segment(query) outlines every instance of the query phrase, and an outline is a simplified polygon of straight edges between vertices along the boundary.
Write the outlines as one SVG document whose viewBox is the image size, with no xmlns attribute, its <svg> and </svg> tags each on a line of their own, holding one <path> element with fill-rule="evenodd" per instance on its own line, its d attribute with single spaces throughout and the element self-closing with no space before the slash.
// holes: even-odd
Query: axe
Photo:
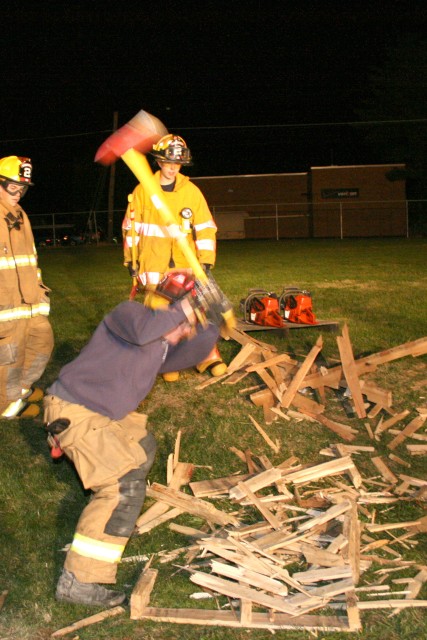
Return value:
<svg viewBox="0 0 427 640">
<path fill-rule="evenodd" d="M 167 134 L 167 130 L 161 121 L 144 110 L 140 110 L 130 121 L 117 130 L 102 143 L 95 156 L 95 161 L 105 165 L 110 165 L 119 158 L 124 161 L 145 189 L 171 235 L 177 242 L 199 284 L 199 291 L 203 297 L 205 303 L 220 313 L 227 329 L 233 329 L 235 325 L 235 319 L 231 303 L 222 292 L 211 275 L 206 274 L 198 261 L 196 256 L 188 243 L 186 235 L 181 232 L 172 212 L 163 199 L 163 193 L 160 186 L 155 179 L 145 155 L 160 138 Z"/>
</svg>

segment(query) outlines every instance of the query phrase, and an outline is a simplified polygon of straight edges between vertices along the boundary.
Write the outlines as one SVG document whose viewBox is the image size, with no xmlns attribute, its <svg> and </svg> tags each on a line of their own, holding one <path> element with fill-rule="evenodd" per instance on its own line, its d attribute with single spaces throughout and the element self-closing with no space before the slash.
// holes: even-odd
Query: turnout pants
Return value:
<svg viewBox="0 0 427 640">
<path fill-rule="evenodd" d="M 154 461 L 156 446 L 155 437 L 146 431 L 147 416 L 133 412 L 118 422 L 91 411 L 80 405 L 69 403 L 55 396 L 45 396 L 45 422 L 49 423 L 61 417 L 70 420 L 70 426 L 58 436 L 63 452 L 73 461 L 84 487 L 92 490 L 92 497 L 80 516 L 70 549 L 67 554 L 64 567 L 75 575 L 80 582 L 91 583 L 115 583 L 118 564 L 142 508 L 146 491 L 146 477 Z"/>
<path fill-rule="evenodd" d="M 24 388 L 29 389 L 42 375 L 49 361 L 54 345 L 53 333 L 48 317 L 40 315 L 30 318 L 0 323 L 0 414 L 12 402 L 19 399 Z"/>
</svg>

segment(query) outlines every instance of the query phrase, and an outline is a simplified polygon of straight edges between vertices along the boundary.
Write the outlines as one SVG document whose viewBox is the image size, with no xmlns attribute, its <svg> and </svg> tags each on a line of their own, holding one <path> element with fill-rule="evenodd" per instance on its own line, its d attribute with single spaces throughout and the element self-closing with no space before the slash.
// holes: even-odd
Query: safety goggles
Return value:
<svg viewBox="0 0 427 640">
<path fill-rule="evenodd" d="M 15 184 L 15 183 L 7 181 L 3 181 L 2 180 L 1 185 L 4 189 L 9 195 L 14 196 L 19 195 L 22 199 L 26 193 L 28 189 L 27 185 L 20 186 Z"/>
</svg>

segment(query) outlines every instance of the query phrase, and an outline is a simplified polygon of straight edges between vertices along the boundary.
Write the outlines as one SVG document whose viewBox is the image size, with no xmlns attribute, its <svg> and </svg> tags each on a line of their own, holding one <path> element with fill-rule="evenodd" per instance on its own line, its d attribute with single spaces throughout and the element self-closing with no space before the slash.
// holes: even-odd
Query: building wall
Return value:
<svg viewBox="0 0 427 640">
<path fill-rule="evenodd" d="M 313 167 L 306 173 L 205 177 L 192 179 L 203 192 L 212 211 L 218 227 L 218 238 L 293 238 L 326 237 L 406 236 L 407 231 L 405 180 L 390 180 L 388 176 L 393 169 L 404 169 L 404 165 L 380 165 Z"/>
</svg>

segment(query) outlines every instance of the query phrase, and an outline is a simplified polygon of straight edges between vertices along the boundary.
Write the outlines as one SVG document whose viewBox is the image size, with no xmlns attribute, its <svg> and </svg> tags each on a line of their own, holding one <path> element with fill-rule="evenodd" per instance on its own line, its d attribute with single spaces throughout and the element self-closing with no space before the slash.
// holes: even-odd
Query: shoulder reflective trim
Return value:
<svg viewBox="0 0 427 640">
<path fill-rule="evenodd" d="M 107 562 L 112 563 L 119 563 L 125 547 L 125 545 L 120 545 L 104 542 L 84 536 L 76 532 L 71 546 L 71 550 L 80 555 L 85 557 Z"/>
<path fill-rule="evenodd" d="M 27 319 L 36 316 L 40 315 L 44 315 L 48 316 L 50 309 L 50 303 L 43 302 L 38 304 L 32 305 L 26 305 L 21 307 L 17 307 L 8 309 L 0 310 L 0 322 L 13 321 L 11 320 Z"/>
<path fill-rule="evenodd" d="M 210 251 L 215 251 L 215 244 L 216 244 L 214 240 L 206 239 L 202 240 L 196 240 L 196 243 L 197 249 L 201 250 Z"/>
<path fill-rule="evenodd" d="M 31 266 L 37 266 L 37 259 L 35 255 L 18 255 L 16 256 L 0 257 L 0 270 L 12 269 L 16 269 L 16 266 L 20 267 Z"/>
<path fill-rule="evenodd" d="M 199 231 L 206 229 L 212 229 L 216 231 L 217 227 L 214 221 L 212 220 L 208 220 L 208 221 L 194 225 L 194 230 Z"/>
</svg>

